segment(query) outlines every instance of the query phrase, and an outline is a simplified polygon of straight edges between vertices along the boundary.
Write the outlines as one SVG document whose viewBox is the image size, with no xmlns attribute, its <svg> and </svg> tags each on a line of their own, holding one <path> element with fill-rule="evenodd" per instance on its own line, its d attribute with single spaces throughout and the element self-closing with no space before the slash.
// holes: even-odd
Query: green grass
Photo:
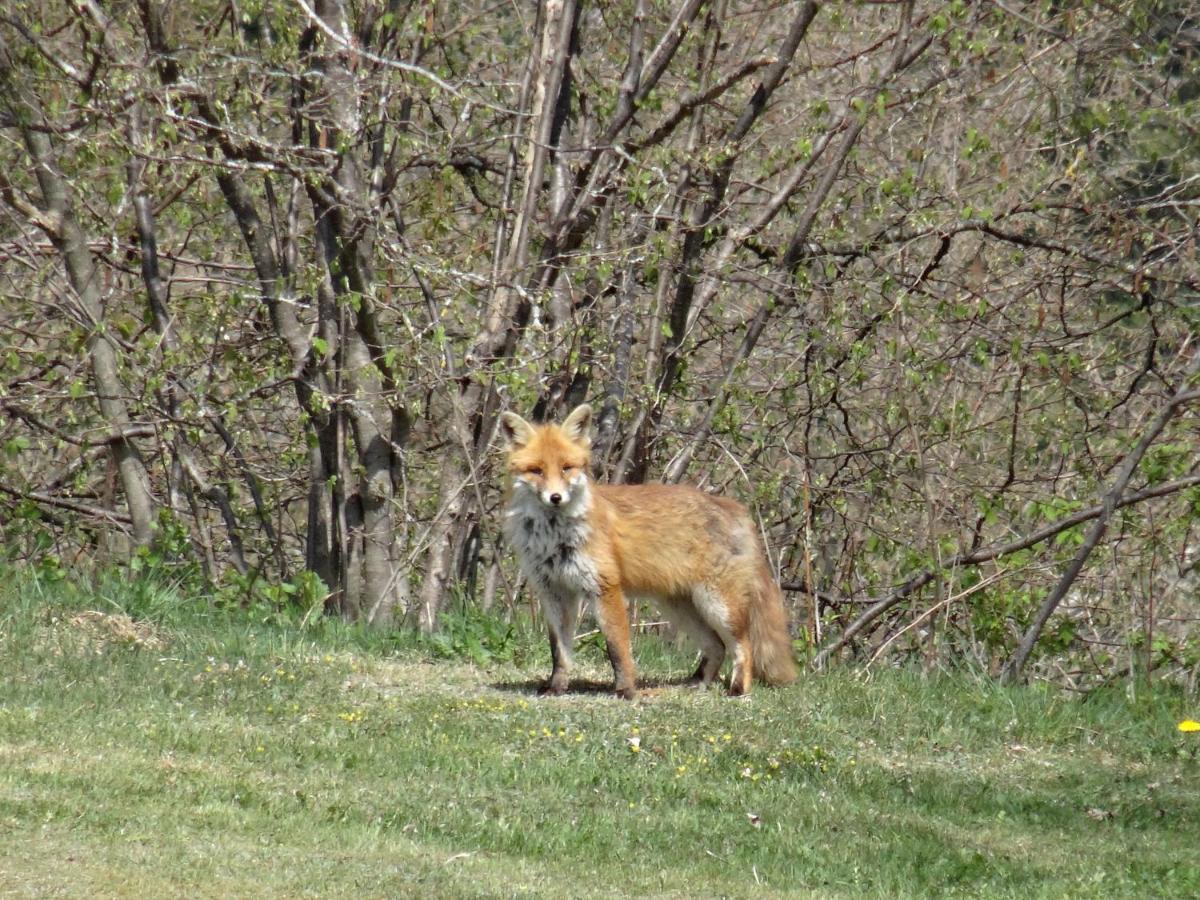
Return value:
<svg viewBox="0 0 1200 900">
<path fill-rule="evenodd" d="M 274 616 L 228 610 L 148 584 L 45 585 L 8 574 L 0 603 L 0 894 L 88 897 L 400 897 L 700 897 L 1127 897 L 1200 895 L 1200 740 L 1174 728 L 1200 704 L 1166 688 L 1070 699 L 1048 688 L 1003 689 L 972 675 L 930 677 L 886 670 L 865 681 L 840 671 L 739 700 L 674 686 L 690 659 L 649 638 L 635 648 L 651 690 L 632 705 L 586 689 L 559 699 L 539 699 L 532 693 L 548 656 L 540 642 L 496 655 L 517 660 L 484 667 L 437 659 L 412 637 L 370 635 L 323 619 L 280 623 Z M 601 684 L 608 678 L 600 651 L 584 647 L 583 674 Z"/>
</svg>

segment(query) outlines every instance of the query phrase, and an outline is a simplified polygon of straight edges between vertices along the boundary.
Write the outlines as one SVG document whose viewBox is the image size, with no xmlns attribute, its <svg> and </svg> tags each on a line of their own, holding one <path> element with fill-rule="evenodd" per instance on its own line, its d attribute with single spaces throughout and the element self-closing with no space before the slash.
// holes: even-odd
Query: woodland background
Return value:
<svg viewBox="0 0 1200 900">
<path fill-rule="evenodd" d="M 230 602 L 292 604 L 379 626 L 434 629 L 448 610 L 516 614 L 528 605 L 499 533 L 500 471 L 494 424 L 502 408 L 550 418 L 589 398 L 599 413 L 595 474 L 611 481 L 687 480 L 741 497 L 756 513 L 811 661 L 964 660 L 1010 679 L 1034 671 L 1076 689 L 1153 671 L 1195 686 L 1200 670 L 1200 346 L 1200 131 L 1200 6 L 1184 2 L 900 2 L 233 0 L 10 0 L 0 15 L 0 517 L 4 560 L 49 572 L 127 564 L 187 573 Z"/>
</svg>

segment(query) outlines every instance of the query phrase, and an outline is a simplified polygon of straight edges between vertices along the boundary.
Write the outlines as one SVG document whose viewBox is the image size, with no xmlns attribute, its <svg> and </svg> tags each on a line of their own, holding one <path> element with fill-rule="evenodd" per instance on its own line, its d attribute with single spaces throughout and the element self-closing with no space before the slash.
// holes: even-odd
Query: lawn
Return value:
<svg viewBox="0 0 1200 900">
<path fill-rule="evenodd" d="M 0 892 L 20 896 L 115 897 L 613 897 L 1091 897 L 1200 896 L 1200 737 L 1175 728 L 1200 702 L 1168 687 L 1117 688 L 1082 700 L 1049 687 L 1002 688 L 976 674 L 839 670 L 736 700 L 679 686 L 691 659 L 655 638 L 643 638 L 635 648 L 648 689 L 634 704 L 608 697 L 602 650 L 583 647 L 581 689 L 562 698 L 537 698 L 534 687 L 549 663 L 541 642 L 519 633 L 484 664 L 433 658 L 450 644 L 367 634 L 315 617 L 284 620 L 254 611 L 217 609 L 209 600 L 111 582 L 89 589 L 8 578 L 0 604 Z"/>
</svg>

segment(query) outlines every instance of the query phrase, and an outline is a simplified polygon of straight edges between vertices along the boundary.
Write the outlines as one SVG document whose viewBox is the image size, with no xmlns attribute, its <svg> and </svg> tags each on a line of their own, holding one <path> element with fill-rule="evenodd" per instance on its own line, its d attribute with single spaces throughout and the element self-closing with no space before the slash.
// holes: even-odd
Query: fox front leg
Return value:
<svg viewBox="0 0 1200 900">
<path fill-rule="evenodd" d="M 575 597 L 567 599 L 556 597 L 552 599 L 544 599 L 542 605 L 547 622 L 552 660 L 552 670 L 549 680 L 540 688 L 539 693 L 543 695 L 560 695 L 568 689 L 576 623 L 578 617 L 579 603 Z"/>
<path fill-rule="evenodd" d="M 637 697 L 636 673 L 631 650 L 629 617 L 625 597 L 618 586 L 608 586 L 602 589 L 596 608 L 600 626 L 606 641 L 609 659 L 614 673 L 614 691 L 620 697 L 631 700 Z"/>
</svg>

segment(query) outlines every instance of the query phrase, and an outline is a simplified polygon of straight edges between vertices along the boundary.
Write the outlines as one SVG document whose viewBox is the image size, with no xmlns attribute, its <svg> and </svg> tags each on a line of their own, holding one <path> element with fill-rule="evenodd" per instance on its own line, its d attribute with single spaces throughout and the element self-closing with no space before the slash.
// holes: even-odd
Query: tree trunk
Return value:
<svg viewBox="0 0 1200 900">
<path fill-rule="evenodd" d="M 42 210 L 26 210 L 51 241 L 61 257 L 75 295 L 78 318 L 87 331 L 86 346 L 101 414 L 110 431 L 108 440 L 129 511 L 134 542 L 140 546 L 150 544 L 156 528 L 156 505 L 141 451 L 129 432 L 132 424 L 125 399 L 129 394 L 121 380 L 117 349 L 107 334 L 98 276 L 86 239 L 73 214 L 67 180 L 59 169 L 49 135 L 33 127 L 32 119 L 41 113 L 18 84 L 7 45 L 0 43 L 0 82 L 9 116 L 19 127 L 32 162 L 44 205 Z M 6 200 L 11 204 L 23 203 L 5 182 L 0 182 Z"/>
</svg>

